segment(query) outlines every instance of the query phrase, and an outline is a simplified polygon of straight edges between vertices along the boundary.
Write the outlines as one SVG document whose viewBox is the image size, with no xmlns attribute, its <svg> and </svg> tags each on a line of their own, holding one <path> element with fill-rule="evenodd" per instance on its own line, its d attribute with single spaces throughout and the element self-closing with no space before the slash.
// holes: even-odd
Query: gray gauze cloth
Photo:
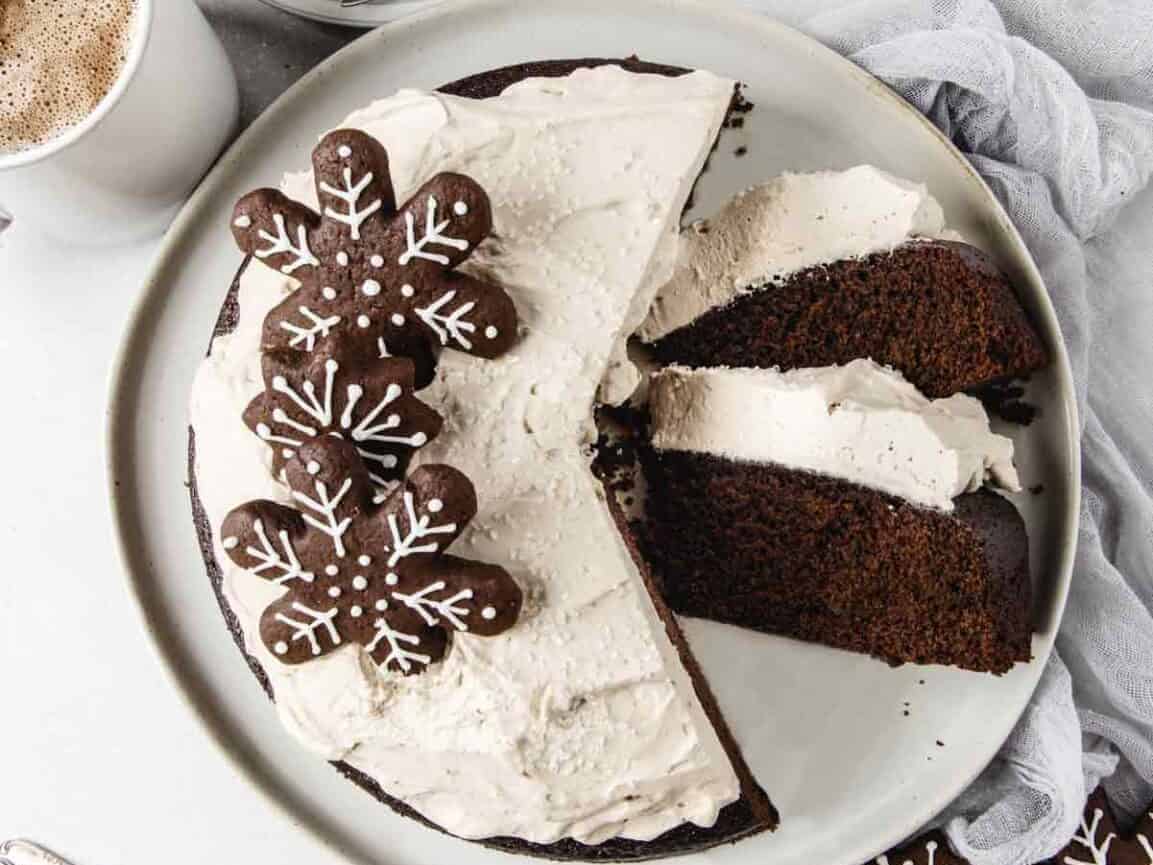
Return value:
<svg viewBox="0 0 1153 865">
<path fill-rule="evenodd" d="M 1153 797 L 1153 187 L 1145 190 L 1153 165 L 1153 0 L 862 0 L 850 3 L 820 0 L 823 11 L 806 19 L 793 3 L 745 0 L 746 5 L 782 16 L 879 77 L 925 114 L 964 151 L 1009 211 L 1043 274 L 1069 348 L 1082 424 L 1084 490 L 1072 591 L 1057 646 L 1035 697 L 994 763 L 940 819 L 956 852 L 976 865 L 1027 865 L 1054 856 L 1079 828 L 1086 794 L 1102 780 L 1119 812 L 1131 817 Z"/>
</svg>

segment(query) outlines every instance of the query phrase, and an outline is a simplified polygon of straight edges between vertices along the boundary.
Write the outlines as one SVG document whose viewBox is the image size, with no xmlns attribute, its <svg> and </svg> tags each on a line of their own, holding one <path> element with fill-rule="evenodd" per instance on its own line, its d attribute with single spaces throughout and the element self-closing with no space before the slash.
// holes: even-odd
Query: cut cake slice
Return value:
<svg viewBox="0 0 1153 865">
<path fill-rule="evenodd" d="M 923 186 L 908 183 L 867 165 L 840 172 L 787 174 L 735 197 L 717 216 L 688 228 L 673 277 L 663 286 L 641 331 L 659 361 L 693 366 L 818 367 L 866 357 L 899 370 L 928 397 L 939 397 L 1026 375 L 1048 363 L 1046 352 L 1005 275 L 976 247 L 951 239 L 939 207 Z"/>
<path fill-rule="evenodd" d="M 669 368 L 655 375 L 651 384 L 652 448 L 643 451 L 647 518 L 643 546 L 667 603 L 678 612 L 875 655 L 891 662 L 940 663 L 999 674 L 1030 657 L 1030 585 L 1024 524 L 1009 500 L 979 487 L 987 480 L 1018 490 L 1010 440 L 991 432 L 981 403 L 964 395 L 929 401 L 893 371 L 860 359 L 846 366 L 793 371 Z"/>
</svg>

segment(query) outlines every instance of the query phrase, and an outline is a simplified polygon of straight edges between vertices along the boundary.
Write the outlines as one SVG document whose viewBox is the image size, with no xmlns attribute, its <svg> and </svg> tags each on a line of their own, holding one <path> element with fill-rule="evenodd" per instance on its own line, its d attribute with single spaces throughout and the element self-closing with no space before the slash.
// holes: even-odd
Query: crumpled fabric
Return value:
<svg viewBox="0 0 1153 865">
<path fill-rule="evenodd" d="M 783 16 L 880 78 L 930 118 L 969 158 L 1009 211 L 1043 274 L 1069 349 L 1082 421 L 1084 491 L 1073 585 L 1057 645 L 1035 696 L 997 758 L 974 784 L 939 818 L 955 851 L 975 865 L 1027 865 L 1053 857 L 1077 831 L 1087 793 L 1102 782 L 1121 816 L 1133 816 L 1153 798 L 1153 188 L 1147 188 L 1153 168 L 1153 4 L 1145 0 L 823 0 L 824 12 L 798 22 L 797 11 L 754 0 L 751 4 Z"/>
</svg>

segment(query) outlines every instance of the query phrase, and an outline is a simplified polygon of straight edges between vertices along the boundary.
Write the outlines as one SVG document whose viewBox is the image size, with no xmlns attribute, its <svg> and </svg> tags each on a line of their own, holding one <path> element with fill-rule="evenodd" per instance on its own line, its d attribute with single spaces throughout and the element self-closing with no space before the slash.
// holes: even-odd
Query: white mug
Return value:
<svg viewBox="0 0 1153 865">
<path fill-rule="evenodd" d="M 0 231 L 7 211 L 16 225 L 25 221 L 46 233 L 81 244 L 124 242 L 161 231 L 228 141 L 237 123 L 238 97 L 235 74 L 224 49 L 193 0 L 138 0 L 125 64 L 113 88 L 84 120 L 35 148 L 0 154 Z"/>
</svg>

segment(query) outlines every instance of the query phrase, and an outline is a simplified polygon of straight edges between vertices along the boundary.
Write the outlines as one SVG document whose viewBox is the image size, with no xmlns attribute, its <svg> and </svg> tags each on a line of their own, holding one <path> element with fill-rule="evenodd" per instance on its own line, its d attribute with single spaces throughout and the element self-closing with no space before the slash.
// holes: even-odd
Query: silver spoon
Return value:
<svg viewBox="0 0 1153 865">
<path fill-rule="evenodd" d="M 72 865 L 46 848 L 24 839 L 12 839 L 0 845 L 0 865 Z"/>
</svg>

